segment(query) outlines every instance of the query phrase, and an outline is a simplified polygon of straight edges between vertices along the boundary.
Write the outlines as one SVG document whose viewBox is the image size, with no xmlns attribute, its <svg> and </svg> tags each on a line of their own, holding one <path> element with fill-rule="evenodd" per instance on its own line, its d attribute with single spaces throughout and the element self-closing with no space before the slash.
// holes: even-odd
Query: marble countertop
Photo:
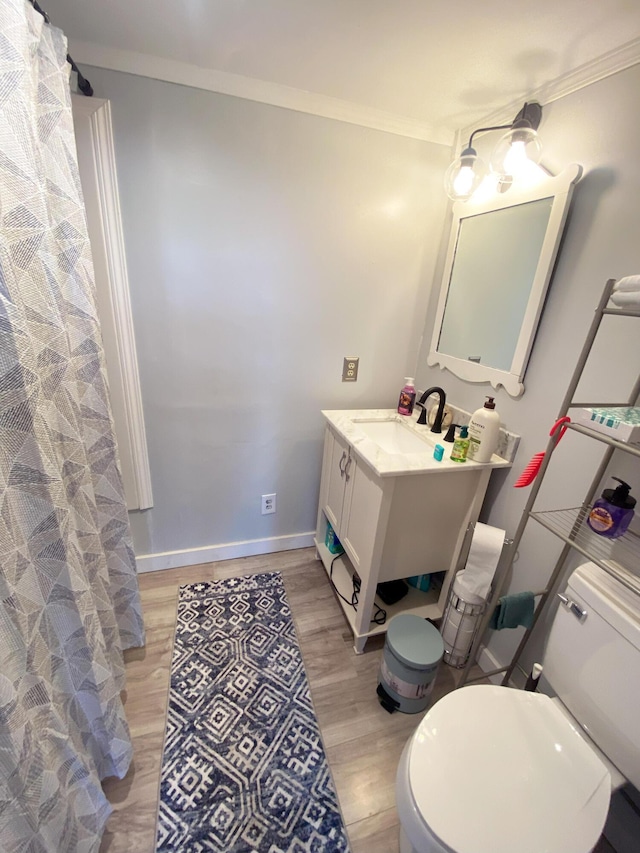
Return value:
<svg viewBox="0 0 640 853">
<path fill-rule="evenodd" d="M 461 473 L 480 468 L 498 468 L 509 467 L 513 464 L 511 459 L 494 454 L 490 462 L 479 463 L 468 460 L 463 464 L 450 461 L 452 442 L 444 442 L 445 430 L 440 434 L 435 434 L 430 431 L 430 427 L 416 424 L 420 409 L 411 416 L 400 416 L 395 409 L 371 409 L 369 410 L 323 410 L 322 414 L 335 431 L 351 445 L 355 452 L 378 476 L 382 477 L 428 473 Z M 410 430 L 425 439 L 425 452 L 391 454 L 382 449 L 374 440 L 370 439 L 358 425 L 358 421 L 385 421 L 391 419 L 396 420 Z M 437 461 L 432 454 L 436 444 L 441 444 L 445 449 L 442 461 Z M 507 447 L 507 443 L 503 439 L 498 448 Z"/>
</svg>

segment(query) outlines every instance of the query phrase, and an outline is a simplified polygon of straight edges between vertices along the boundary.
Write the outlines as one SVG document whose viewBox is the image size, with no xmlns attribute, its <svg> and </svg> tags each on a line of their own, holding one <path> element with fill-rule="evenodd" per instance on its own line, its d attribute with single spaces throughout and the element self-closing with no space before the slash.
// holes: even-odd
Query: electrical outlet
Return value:
<svg viewBox="0 0 640 853">
<path fill-rule="evenodd" d="M 261 497 L 261 515 L 276 513 L 276 493 L 271 494 L 263 495 Z"/>
<path fill-rule="evenodd" d="M 343 361 L 342 382 L 353 382 L 357 381 L 359 357 L 345 357 Z"/>
</svg>

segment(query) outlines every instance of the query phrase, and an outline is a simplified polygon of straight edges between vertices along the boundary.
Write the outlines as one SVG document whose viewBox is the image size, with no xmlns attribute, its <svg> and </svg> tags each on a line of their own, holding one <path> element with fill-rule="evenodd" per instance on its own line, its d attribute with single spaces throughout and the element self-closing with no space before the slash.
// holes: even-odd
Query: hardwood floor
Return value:
<svg viewBox="0 0 640 853">
<path fill-rule="evenodd" d="M 384 638 L 370 640 L 363 656 L 354 654 L 352 636 L 320 562 L 315 559 L 315 549 L 304 549 L 141 575 L 139 579 L 147 633 L 147 646 L 126 652 L 127 684 L 125 706 L 134 744 L 134 760 L 124 780 L 107 780 L 103 786 L 113 808 L 99 853 L 154 853 L 157 802 L 178 588 L 182 584 L 276 570 L 281 571 L 293 615 L 317 715 L 353 853 L 398 853 L 398 828 L 394 792 L 395 775 L 402 748 L 423 715 L 389 714 L 380 707 L 376 696 L 377 676 Z M 460 672 L 442 664 L 435 683 L 434 700 L 451 689 Z"/>
</svg>

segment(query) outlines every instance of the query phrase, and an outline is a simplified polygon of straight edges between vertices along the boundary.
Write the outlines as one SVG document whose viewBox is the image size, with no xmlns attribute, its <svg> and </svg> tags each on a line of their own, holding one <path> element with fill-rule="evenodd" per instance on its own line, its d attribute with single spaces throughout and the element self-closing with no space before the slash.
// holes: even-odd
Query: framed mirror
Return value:
<svg viewBox="0 0 640 853">
<path fill-rule="evenodd" d="M 428 362 L 430 366 L 438 365 L 471 382 L 489 383 L 495 388 L 503 386 L 511 396 L 518 397 L 524 392 L 523 380 L 563 231 L 573 189 L 582 174 L 581 166 L 573 164 L 555 178 L 532 163 L 535 173 L 523 189 L 515 185 L 505 193 L 492 192 L 491 197 L 478 201 L 457 202 L 453 207 L 453 220 Z"/>
</svg>

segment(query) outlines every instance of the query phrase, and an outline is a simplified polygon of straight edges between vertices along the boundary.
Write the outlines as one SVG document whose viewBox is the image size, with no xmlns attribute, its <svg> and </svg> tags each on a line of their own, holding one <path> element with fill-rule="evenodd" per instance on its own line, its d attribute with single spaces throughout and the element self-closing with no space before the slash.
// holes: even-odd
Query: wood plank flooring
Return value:
<svg viewBox="0 0 640 853">
<path fill-rule="evenodd" d="M 134 744 L 134 760 L 124 780 L 106 780 L 103 786 L 114 810 L 108 822 L 99 853 L 154 853 L 157 804 L 178 588 L 182 584 L 277 570 L 281 572 L 295 623 L 315 708 L 353 853 L 398 853 L 398 828 L 394 792 L 396 768 L 405 743 L 423 715 L 387 714 L 378 703 L 376 689 L 383 637 L 370 640 L 363 655 L 354 654 L 352 636 L 320 562 L 311 548 L 139 575 L 147 635 L 146 647 L 125 652 L 127 675 L 125 706 Z M 434 700 L 452 689 L 460 672 L 442 664 L 437 677 Z"/>
</svg>

